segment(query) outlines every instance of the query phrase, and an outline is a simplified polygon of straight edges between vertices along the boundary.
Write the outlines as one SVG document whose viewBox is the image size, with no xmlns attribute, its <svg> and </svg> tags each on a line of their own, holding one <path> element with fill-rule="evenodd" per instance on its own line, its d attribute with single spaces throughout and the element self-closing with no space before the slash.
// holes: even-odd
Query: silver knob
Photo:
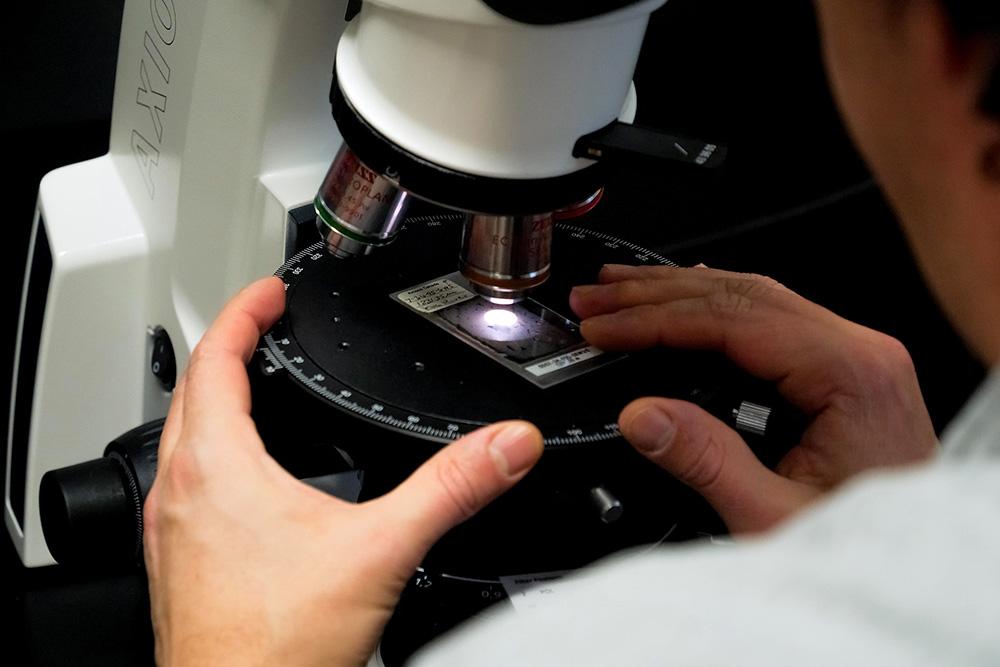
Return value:
<svg viewBox="0 0 1000 667">
<path fill-rule="evenodd" d="M 602 522 L 606 524 L 612 523 L 620 519 L 624 510 L 622 503 L 604 487 L 595 487 L 590 491 L 591 498 L 598 511 Z"/>
<path fill-rule="evenodd" d="M 742 431 L 760 436 L 765 436 L 771 414 L 771 408 L 747 401 L 743 401 L 738 408 L 733 410 L 733 416 L 735 420 L 735 427 L 738 431 Z"/>
</svg>

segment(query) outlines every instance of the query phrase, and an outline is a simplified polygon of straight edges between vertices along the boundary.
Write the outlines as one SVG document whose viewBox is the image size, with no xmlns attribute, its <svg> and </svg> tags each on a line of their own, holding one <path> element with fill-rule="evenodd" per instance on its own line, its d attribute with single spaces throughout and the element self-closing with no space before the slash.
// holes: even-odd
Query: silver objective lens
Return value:
<svg viewBox="0 0 1000 667">
<path fill-rule="evenodd" d="M 317 217 L 317 228 L 325 240 L 328 251 L 338 257 L 350 257 L 369 254 L 374 247 L 390 243 L 395 237 L 404 219 L 410 196 L 385 178 L 363 164 L 350 148 L 344 143 L 334 160 L 314 201 Z"/>
<path fill-rule="evenodd" d="M 475 290 L 496 304 L 508 304 L 521 301 L 529 290 L 543 283 L 549 278 L 553 221 L 552 214 L 524 216 L 498 216 L 471 214 L 465 222 L 460 260 L 462 274 L 471 281 Z"/>
</svg>

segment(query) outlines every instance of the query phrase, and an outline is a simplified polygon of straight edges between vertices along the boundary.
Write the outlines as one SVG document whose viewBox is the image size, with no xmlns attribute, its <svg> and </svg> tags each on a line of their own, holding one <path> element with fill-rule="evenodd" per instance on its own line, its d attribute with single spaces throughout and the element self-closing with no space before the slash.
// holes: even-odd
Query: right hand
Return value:
<svg viewBox="0 0 1000 667">
<path fill-rule="evenodd" d="M 655 397 L 640 398 L 626 407 L 619 418 L 623 434 L 641 452 L 704 496 L 735 534 L 766 530 L 855 474 L 868 469 L 909 464 L 931 458 L 938 443 L 920 391 L 912 361 L 904 346 L 893 338 L 844 319 L 765 277 L 703 268 L 643 267 L 608 265 L 600 272 L 600 284 L 575 288 L 570 304 L 582 319 L 581 332 L 591 344 L 607 350 L 635 350 L 658 346 L 719 350 L 750 374 L 775 383 L 781 394 L 812 420 L 799 444 L 790 450 L 773 471 L 763 466 L 736 432 L 692 403 Z"/>
<path fill-rule="evenodd" d="M 149 582 L 157 661 L 161 665 L 366 665 L 405 586 L 430 547 L 449 529 L 472 515 L 524 477 L 544 451 L 540 431 L 526 422 L 508 422 L 484 427 L 443 448 L 389 494 L 358 504 L 348 503 L 301 483 L 269 456 L 250 416 L 251 395 L 246 366 L 260 338 L 284 310 L 284 285 L 270 277 L 243 290 L 226 307 L 198 345 L 177 388 L 159 444 L 157 476 L 144 505 L 144 554 Z"/>
</svg>

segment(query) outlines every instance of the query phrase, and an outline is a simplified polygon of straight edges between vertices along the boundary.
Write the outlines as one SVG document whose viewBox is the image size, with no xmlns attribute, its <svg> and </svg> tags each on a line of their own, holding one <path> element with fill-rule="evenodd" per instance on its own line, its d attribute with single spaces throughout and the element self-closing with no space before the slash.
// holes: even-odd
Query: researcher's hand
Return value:
<svg viewBox="0 0 1000 667">
<path fill-rule="evenodd" d="M 700 493 L 715 507 L 733 533 L 752 533 L 769 528 L 856 473 L 873 468 L 908 464 L 930 458 L 938 443 L 925 407 L 909 353 L 898 340 L 844 319 L 765 277 L 700 268 L 636 267 L 613 265 L 603 268 L 597 285 L 576 287 L 571 296 L 571 305 L 582 320 L 581 334 L 592 344 L 607 350 L 635 350 L 657 346 L 718 350 L 754 376 L 774 382 L 783 396 L 812 419 L 801 442 L 782 459 L 775 473 L 763 466 L 737 433 L 695 405 L 681 401 L 650 397 L 636 400 L 624 409 L 619 419 L 623 435 L 641 452 Z"/>
<path fill-rule="evenodd" d="M 267 454 L 250 417 L 250 392 L 245 366 L 261 334 L 280 316 L 285 302 L 282 282 L 272 278 L 252 284 L 229 303 L 195 350 L 185 376 L 179 384 L 160 442 L 158 475 L 145 504 L 145 556 L 149 578 L 158 663 L 162 665 L 360 665 L 370 656 L 405 584 L 431 545 L 445 532 L 474 513 L 516 483 L 542 454 L 539 430 L 524 422 L 508 422 L 486 427 L 444 448 L 391 493 L 360 505 L 346 503 L 307 486 L 292 477 Z"/>
</svg>

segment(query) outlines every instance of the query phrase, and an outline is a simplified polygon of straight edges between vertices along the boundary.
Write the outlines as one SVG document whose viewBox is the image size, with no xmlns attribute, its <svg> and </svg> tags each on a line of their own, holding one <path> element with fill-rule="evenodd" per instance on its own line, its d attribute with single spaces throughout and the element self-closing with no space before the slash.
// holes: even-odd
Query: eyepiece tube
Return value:
<svg viewBox="0 0 1000 667">
<path fill-rule="evenodd" d="M 369 254 L 373 248 L 390 243 L 395 237 L 404 219 L 410 196 L 390 181 L 365 165 L 347 145 L 343 144 L 326 175 L 314 202 L 317 215 L 317 227 L 331 254 L 343 258 Z"/>
<path fill-rule="evenodd" d="M 470 281 L 477 292 L 496 304 L 510 304 L 523 300 L 529 290 L 545 282 L 549 278 L 553 221 L 552 214 L 525 216 L 501 216 L 470 214 L 465 223 L 460 260 L 462 274 Z"/>
</svg>

